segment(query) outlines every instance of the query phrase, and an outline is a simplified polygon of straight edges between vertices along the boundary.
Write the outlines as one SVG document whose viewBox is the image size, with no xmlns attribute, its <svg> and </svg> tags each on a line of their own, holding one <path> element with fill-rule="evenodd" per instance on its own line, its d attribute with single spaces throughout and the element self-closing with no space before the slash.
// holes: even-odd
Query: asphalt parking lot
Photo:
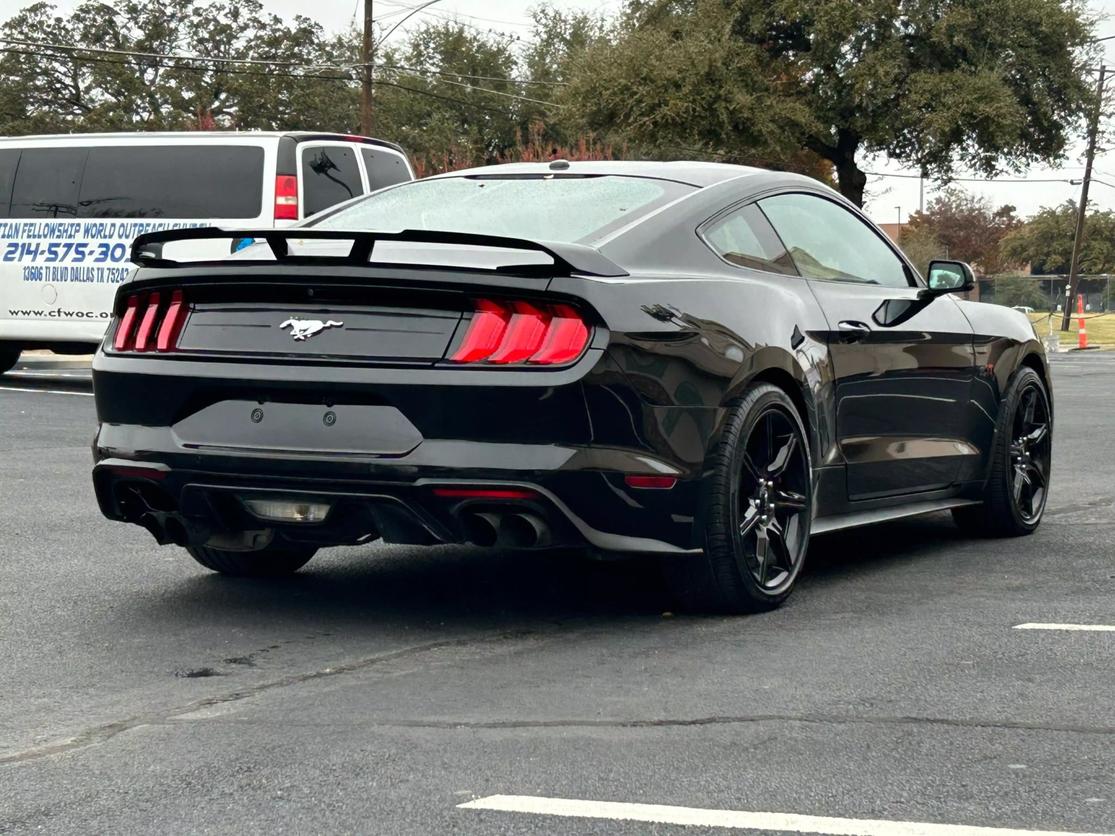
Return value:
<svg viewBox="0 0 1115 836">
<path fill-rule="evenodd" d="M 1115 833 L 1115 630 L 1015 629 L 1022 624 L 1115 626 L 1115 353 L 1055 357 L 1056 424 L 1053 489 L 1046 521 L 1034 537 L 1008 541 L 966 541 L 944 515 L 815 540 L 800 588 L 786 608 L 750 619 L 673 616 L 649 565 L 454 548 L 427 550 L 374 546 L 324 552 L 292 580 L 258 582 L 210 576 L 173 547 L 158 548 L 141 529 L 108 523 L 97 512 L 88 477 L 94 414 L 87 373 L 77 362 L 32 361 L 0 383 L 0 833 L 652 833 L 807 832 L 942 836 L 1032 830 Z"/>
</svg>

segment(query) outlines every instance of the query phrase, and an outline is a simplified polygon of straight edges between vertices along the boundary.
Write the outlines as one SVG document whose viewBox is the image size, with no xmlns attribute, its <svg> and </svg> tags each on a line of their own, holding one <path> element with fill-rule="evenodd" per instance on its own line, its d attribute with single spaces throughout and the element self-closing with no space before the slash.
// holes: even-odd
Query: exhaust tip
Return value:
<svg viewBox="0 0 1115 836">
<path fill-rule="evenodd" d="M 487 513 L 471 513 L 463 516 L 462 521 L 466 539 L 470 543 L 478 546 L 489 547 L 495 545 L 499 538 L 500 522 L 498 515 Z"/>
<path fill-rule="evenodd" d="M 547 545 L 550 540 L 549 528 L 543 520 L 532 514 L 514 513 L 503 518 L 499 531 L 499 538 L 501 545 L 517 548 L 529 548 Z"/>
</svg>

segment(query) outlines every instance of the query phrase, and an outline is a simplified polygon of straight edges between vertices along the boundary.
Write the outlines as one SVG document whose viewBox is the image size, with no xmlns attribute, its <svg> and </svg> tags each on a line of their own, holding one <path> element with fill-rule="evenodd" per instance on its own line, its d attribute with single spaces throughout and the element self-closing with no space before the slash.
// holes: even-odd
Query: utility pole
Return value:
<svg viewBox="0 0 1115 836">
<path fill-rule="evenodd" d="M 1103 109 L 1103 99 L 1106 69 L 1106 65 L 1100 65 L 1096 101 L 1089 128 L 1087 154 L 1074 240 L 1070 265 L 1070 273 L 1062 319 L 1061 331 L 1068 330 L 1078 290 L 1081 253 L 1084 237 L 1088 198 L 1100 121 Z"/>
<path fill-rule="evenodd" d="M 373 35 L 373 0 L 364 0 L 364 13 L 363 34 L 361 50 L 361 133 L 365 136 L 372 136 L 373 123 L 372 87 L 374 46 Z"/>
</svg>

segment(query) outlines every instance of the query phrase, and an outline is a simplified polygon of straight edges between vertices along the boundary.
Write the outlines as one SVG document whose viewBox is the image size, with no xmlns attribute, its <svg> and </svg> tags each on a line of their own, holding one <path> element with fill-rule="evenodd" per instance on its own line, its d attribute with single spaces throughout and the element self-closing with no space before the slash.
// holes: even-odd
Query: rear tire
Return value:
<svg viewBox="0 0 1115 836">
<path fill-rule="evenodd" d="M 808 546 L 812 509 L 812 473 L 808 437 L 792 400 L 778 387 L 768 384 L 755 385 L 729 409 L 722 436 L 705 463 L 709 481 L 705 510 L 706 531 L 704 552 L 700 555 L 667 558 L 664 564 L 668 582 L 677 595 L 680 607 L 692 611 L 740 613 L 762 612 L 777 608 L 790 594 L 803 565 Z"/>
<path fill-rule="evenodd" d="M 955 523 L 969 535 L 985 537 L 1013 537 L 1031 535 L 1040 524 L 1047 499 L 1050 475 L 1052 422 L 1047 390 L 1041 378 L 1032 368 L 1024 367 L 1016 372 L 1009 385 L 996 429 L 990 474 L 981 505 L 953 509 Z"/>
<path fill-rule="evenodd" d="M 197 546 L 191 546 L 186 549 L 196 561 L 206 568 L 225 575 L 241 577 L 278 577 L 292 574 L 308 562 L 315 554 L 318 549 L 311 547 L 272 546 L 256 551 L 229 551 Z"/>
<path fill-rule="evenodd" d="M 12 369 L 17 363 L 21 355 L 21 349 L 18 347 L 0 344 L 0 374 L 3 374 Z"/>
</svg>

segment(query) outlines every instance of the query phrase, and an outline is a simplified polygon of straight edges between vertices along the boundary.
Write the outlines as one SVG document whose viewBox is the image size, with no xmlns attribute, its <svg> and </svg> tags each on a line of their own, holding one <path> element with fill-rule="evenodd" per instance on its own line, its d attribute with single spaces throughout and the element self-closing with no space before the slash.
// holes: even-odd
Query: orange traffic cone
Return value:
<svg viewBox="0 0 1115 836">
<path fill-rule="evenodd" d="M 1078 294 L 1077 299 L 1078 329 L 1078 349 L 1082 350 L 1087 349 L 1088 345 L 1086 325 L 1083 297 Z"/>
</svg>

